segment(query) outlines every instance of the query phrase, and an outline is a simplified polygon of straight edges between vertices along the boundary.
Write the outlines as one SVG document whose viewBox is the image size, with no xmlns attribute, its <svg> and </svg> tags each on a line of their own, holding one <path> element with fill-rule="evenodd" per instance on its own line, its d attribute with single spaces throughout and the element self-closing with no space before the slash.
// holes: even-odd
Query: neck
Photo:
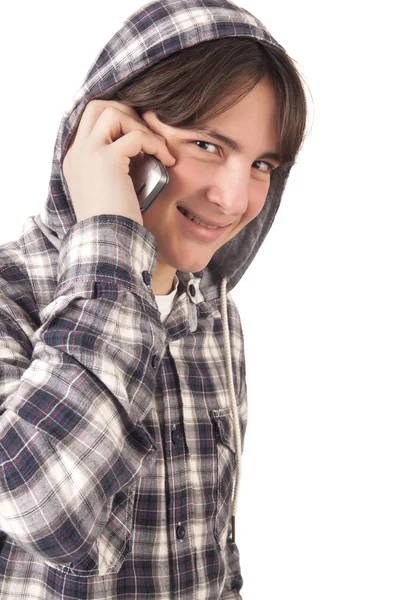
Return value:
<svg viewBox="0 0 400 600">
<path fill-rule="evenodd" d="M 152 286 L 153 292 L 155 296 L 163 295 L 167 295 L 172 292 L 173 287 L 174 279 L 176 272 L 174 268 L 158 260 L 156 266 L 153 277 Z"/>
</svg>

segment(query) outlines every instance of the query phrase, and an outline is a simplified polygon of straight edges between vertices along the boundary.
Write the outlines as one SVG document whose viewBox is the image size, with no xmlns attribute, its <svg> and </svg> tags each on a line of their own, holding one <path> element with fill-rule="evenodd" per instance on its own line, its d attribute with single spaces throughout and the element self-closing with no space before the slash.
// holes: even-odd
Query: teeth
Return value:
<svg viewBox="0 0 400 600">
<path fill-rule="evenodd" d="M 190 220 L 194 221 L 194 222 L 203 226 L 207 228 L 214 229 L 218 228 L 218 226 L 211 226 L 204 223 L 195 217 L 189 212 L 184 209 L 182 209 L 182 210 L 187 218 Z"/>
</svg>

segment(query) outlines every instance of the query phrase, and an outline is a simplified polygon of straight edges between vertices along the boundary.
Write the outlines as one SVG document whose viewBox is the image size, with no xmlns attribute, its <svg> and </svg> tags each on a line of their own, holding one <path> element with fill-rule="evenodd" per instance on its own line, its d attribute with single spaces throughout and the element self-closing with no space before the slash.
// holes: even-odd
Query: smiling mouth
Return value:
<svg viewBox="0 0 400 600">
<path fill-rule="evenodd" d="M 182 207 L 178 206 L 178 210 L 189 220 L 194 222 L 203 227 L 210 229 L 221 229 L 227 227 L 228 225 L 221 226 L 217 225 L 213 225 L 205 223 L 196 217 L 188 211 Z"/>
</svg>

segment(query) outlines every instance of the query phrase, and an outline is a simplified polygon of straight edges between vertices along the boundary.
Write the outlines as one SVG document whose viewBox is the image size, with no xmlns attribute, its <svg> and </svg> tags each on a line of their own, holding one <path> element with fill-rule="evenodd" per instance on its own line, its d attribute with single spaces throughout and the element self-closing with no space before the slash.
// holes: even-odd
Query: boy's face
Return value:
<svg viewBox="0 0 400 600">
<path fill-rule="evenodd" d="M 150 129 L 165 138 L 169 150 L 176 160 L 175 166 L 168 168 L 169 182 L 150 208 L 143 215 L 144 226 L 156 237 L 158 248 L 158 260 L 163 266 L 187 272 L 196 272 L 204 269 L 216 251 L 240 231 L 259 214 L 265 202 L 270 183 L 270 169 L 278 165 L 278 136 L 276 102 L 273 88 L 263 79 L 252 91 L 234 106 L 217 117 L 208 121 L 206 127 L 235 141 L 240 150 L 231 148 L 225 143 L 209 134 L 169 126 L 160 122 L 153 111 L 147 111 L 142 116 Z M 189 212 L 201 221 L 221 225 L 216 229 L 207 229 L 188 220 L 178 208 Z M 265 157 L 266 152 L 273 156 Z"/>
</svg>

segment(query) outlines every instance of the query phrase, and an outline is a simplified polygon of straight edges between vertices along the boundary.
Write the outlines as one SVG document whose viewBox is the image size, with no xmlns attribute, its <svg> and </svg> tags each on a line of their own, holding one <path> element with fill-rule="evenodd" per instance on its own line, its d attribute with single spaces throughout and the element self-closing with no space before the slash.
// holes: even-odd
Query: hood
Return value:
<svg viewBox="0 0 400 600">
<path fill-rule="evenodd" d="M 59 249 L 62 238 L 77 221 L 62 170 L 62 163 L 70 140 L 78 126 L 85 107 L 92 99 L 109 99 L 130 80 L 151 66 L 173 53 L 205 41 L 234 36 L 252 37 L 268 47 L 275 46 L 282 48 L 272 37 L 263 24 L 246 10 L 230 2 L 223 0 L 176 0 L 172 2 L 150 2 L 131 15 L 100 52 L 88 72 L 83 84 L 74 97 L 72 105 L 63 115 L 55 144 L 48 198 L 37 222 L 49 240 Z M 207 267 L 200 272 L 202 292 L 205 300 L 212 300 L 221 296 L 220 286 L 222 279 L 226 279 L 226 289 L 228 293 L 239 281 L 254 258 L 269 230 L 276 214 L 291 165 L 282 165 L 272 172 L 271 181 L 266 203 L 259 215 L 216 252 Z M 188 274 L 177 271 L 178 279 L 186 281 Z"/>
</svg>

